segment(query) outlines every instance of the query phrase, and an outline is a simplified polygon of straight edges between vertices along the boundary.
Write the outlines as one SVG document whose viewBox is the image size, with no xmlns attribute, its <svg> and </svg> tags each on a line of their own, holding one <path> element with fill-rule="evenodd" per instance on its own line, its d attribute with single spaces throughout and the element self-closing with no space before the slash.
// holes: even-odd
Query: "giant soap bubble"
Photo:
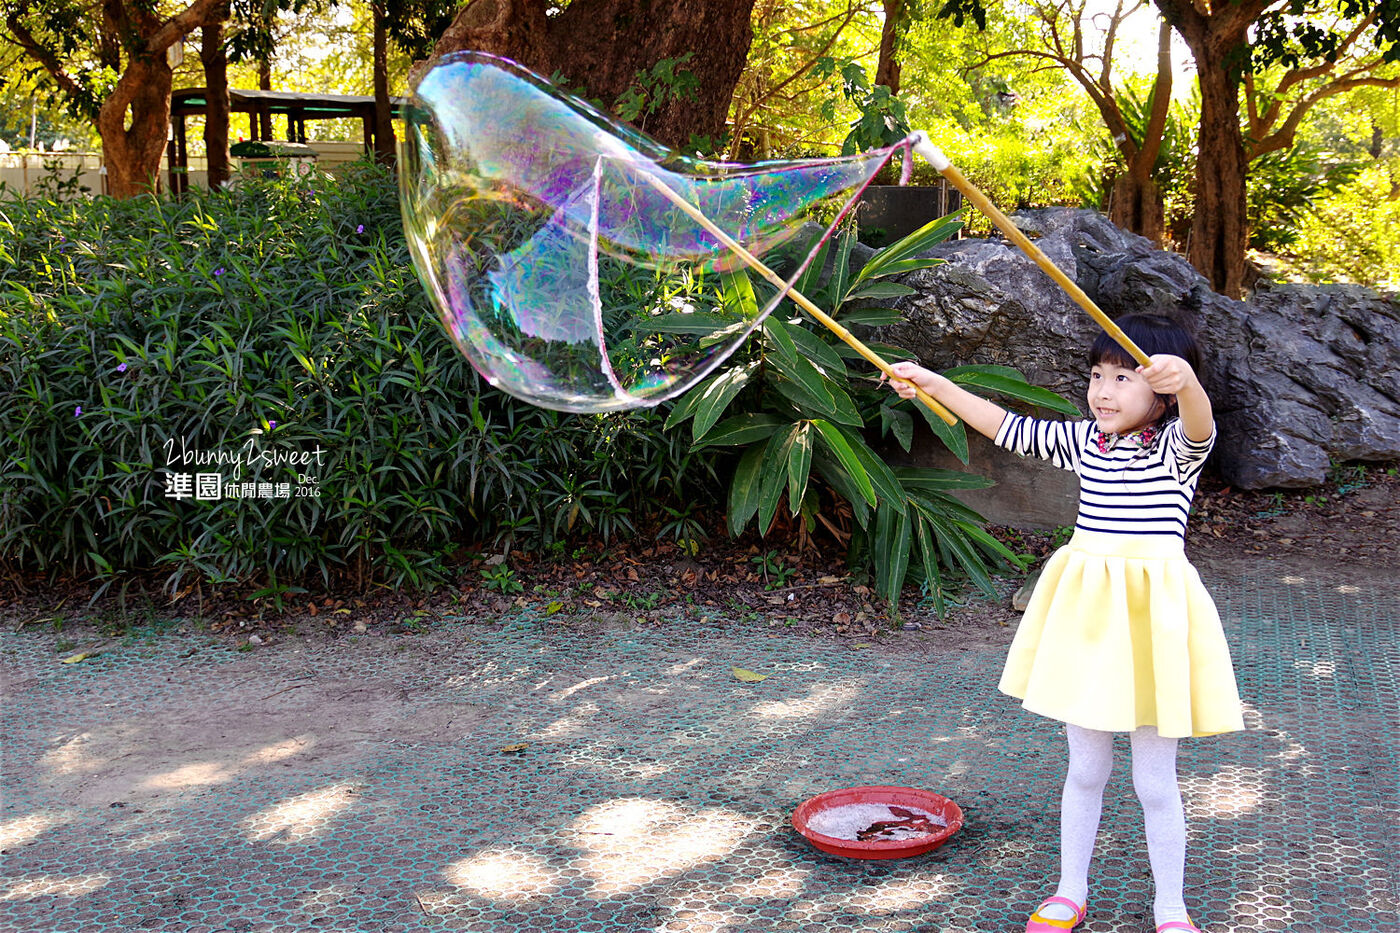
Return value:
<svg viewBox="0 0 1400 933">
<path fill-rule="evenodd" d="M 682 158 L 567 94 L 512 61 L 478 53 L 457 53 L 438 61 L 415 88 L 400 173 L 405 226 L 416 266 L 453 339 L 490 384 L 537 405 L 574 412 L 598 412 L 654 405 L 683 391 L 717 367 L 781 301 L 864 187 L 900 146 L 850 157 L 737 165 Z M 739 245 L 774 270 L 787 286 L 781 289 L 751 275 L 734 248 Z"/>
</svg>

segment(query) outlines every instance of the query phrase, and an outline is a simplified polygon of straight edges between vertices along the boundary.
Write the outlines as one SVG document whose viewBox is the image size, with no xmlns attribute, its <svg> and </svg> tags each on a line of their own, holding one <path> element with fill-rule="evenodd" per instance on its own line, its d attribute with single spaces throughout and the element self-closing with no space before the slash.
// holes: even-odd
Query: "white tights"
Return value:
<svg viewBox="0 0 1400 933">
<path fill-rule="evenodd" d="M 1155 727 L 1140 727 L 1131 734 L 1133 787 L 1143 809 L 1147 846 L 1155 887 L 1154 912 L 1156 924 L 1188 919 L 1183 897 L 1183 879 L 1185 855 L 1185 817 L 1176 775 L 1177 739 L 1160 737 Z M 1113 733 L 1067 725 L 1069 760 L 1061 807 L 1061 876 L 1056 894 L 1082 905 L 1087 900 L 1089 867 L 1101 815 L 1103 791 L 1113 768 Z M 1049 918 L 1070 919 L 1069 909 L 1054 904 L 1041 913 Z"/>
</svg>

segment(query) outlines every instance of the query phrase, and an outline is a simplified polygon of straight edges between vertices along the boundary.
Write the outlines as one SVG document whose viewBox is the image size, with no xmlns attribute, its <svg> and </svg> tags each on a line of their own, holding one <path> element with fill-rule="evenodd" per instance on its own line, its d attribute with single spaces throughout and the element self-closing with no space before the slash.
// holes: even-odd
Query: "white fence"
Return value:
<svg viewBox="0 0 1400 933">
<path fill-rule="evenodd" d="M 0 153 L 0 180 L 6 193 L 51 194 L 105 193 L 105 177 L 100 153 L 13 151 Z M 363 143 L 355 141 L 310 141 L 309 145 L 317 152 L 316 168 L 320 170 L 334 172 L 340 167 L 358 160 L 366 154 Z M 204 157 L 190 156 L 189 161 L 189 177 L 191 186 L 207 187 L 207 164 Z M 160 171 L 162 187 L 168 186 L 168 166 L 163 157 Z M 77 186 L 70 184 L 75 177 Z"/>
<path fill-rule="evenodd" d="M 0 153 L 0 180 L 6 193 L 18 192 L 34 194 L 59 192 L 76 177 L 79 185 L 88 188 L 91 193 L 103 193 L 104 176 L 101 171 L 101 157 L 98 153 L 13 151 Z"/>
</svg>

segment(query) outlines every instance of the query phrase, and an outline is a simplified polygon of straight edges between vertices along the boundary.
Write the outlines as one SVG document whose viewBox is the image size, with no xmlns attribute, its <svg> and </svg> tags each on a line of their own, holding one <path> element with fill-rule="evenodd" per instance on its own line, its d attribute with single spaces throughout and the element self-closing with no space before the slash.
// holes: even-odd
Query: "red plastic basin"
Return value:
<svg viewBox="0 0 1400 933">
<path fill-rule="evenodd" d="M 829 854 L 858 859 L 885 859 L 904 858 L 926 853 L 939 847 L 963 826 L 963 815 L 958 805 L 946 797 L 921 789 L 893 786 L 860 786 L 827 792 L 809 799 L 797 807 L 792 816 L 792 826 L 818 849 Z M 824 810 L 851 804 L 877 804 L 914 807 L 936 815 L 948 823 L 942 830 L 931 835 L 909 839 L 864 841 L 840 839 L 810 829 L 809 823 L 813 815 Z"/>
</svg>

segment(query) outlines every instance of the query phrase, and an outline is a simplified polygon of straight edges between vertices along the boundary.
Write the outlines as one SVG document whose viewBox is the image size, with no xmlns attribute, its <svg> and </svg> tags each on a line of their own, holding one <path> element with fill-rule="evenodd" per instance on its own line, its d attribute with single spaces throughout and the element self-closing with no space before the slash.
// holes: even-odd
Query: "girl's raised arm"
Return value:
<svg viewBox="0 0 1400 933">
<path fill-rule="evenodd" d="M 1188 440 L 1199 443 L 1209 439 L 1214 431 L 1213 410 L 1209 399 L 1190 364 L 1180 357 L 1167 354 L 1158 354 L 1150 357 L 1151 366 L 1136 368 L 1156 393 L 1176 395 L 1179 416 L 1184 434 Z"/>
<path fill-rule="evenodd" d="M 1007 413 L 1005 409 L 990 401 L 965 390 L 943 376 L 911 362 L 900 362 L 892 365 L 891 370 L 896 376 L 914 383 L 945 406 L 972 428 L 993 441 Z M 910 383 L 891 379 L 891 387 L 903 398 L 914 398 L 914 390 Z"/>
</svg>

